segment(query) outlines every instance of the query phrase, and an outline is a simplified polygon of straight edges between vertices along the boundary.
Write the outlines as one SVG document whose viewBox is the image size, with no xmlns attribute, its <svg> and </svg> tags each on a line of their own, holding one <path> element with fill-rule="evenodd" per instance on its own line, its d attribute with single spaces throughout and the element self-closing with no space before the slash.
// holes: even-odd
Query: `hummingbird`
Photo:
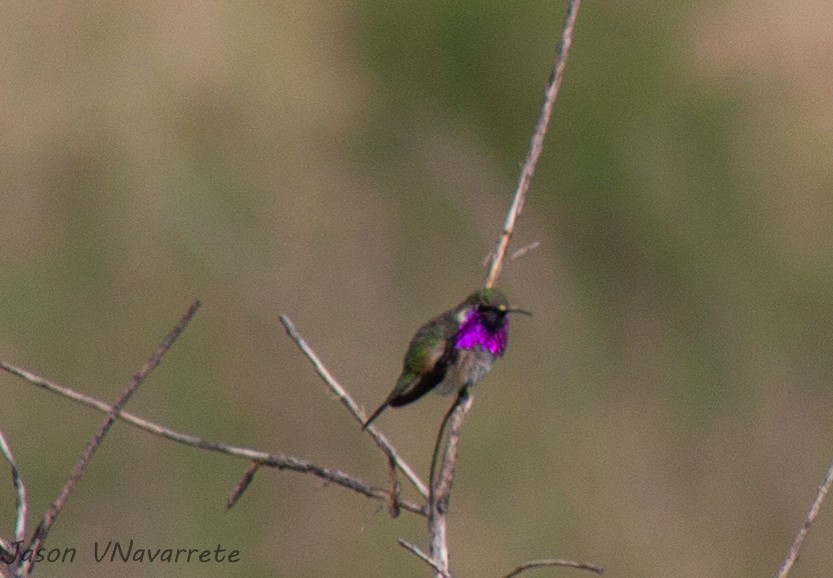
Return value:
<svg viewBox="0 0 833 578">
<path fill-rule="evenodd" d="M 389 396 L 371 415 L 364 424 L 362 429 L 366 429 L 387 407 L 398 407 L 411 403 L 436 387 L 443 394 L 470 388 L 481 380 L 491 369 L 497 359 L 503 356 L 508 343 L 509 313 L 516 312 L 531 315 L 528 311 L 510 308 L 508 300 L 504 294 L 494 288 L 482 288 L 472 293 L 459 305 L 435 317 L 420 327 L 412 339 L 404 359 L 402 372 Z"/>
</svg>

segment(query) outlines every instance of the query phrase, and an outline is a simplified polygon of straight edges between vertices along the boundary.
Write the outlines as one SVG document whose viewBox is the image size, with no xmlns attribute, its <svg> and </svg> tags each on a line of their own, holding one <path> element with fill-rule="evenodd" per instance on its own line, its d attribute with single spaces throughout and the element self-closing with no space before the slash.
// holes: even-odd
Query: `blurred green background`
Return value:
<svg viewBox="0 0 833 578">
<path fill-rule="evenodd" d="M 287 313 L 337 377 L 370 410 L 390 391 L 412 332 L 427 318 L 455 304 L 483 280 L 482 262 L 499 232 L 538 111 L 564 14 L 564 2 L 305 2 L 63 2 L 5 3 L 0 17 L 0 358 L 105 400 L 113 399 L 195 297 L 205 303 L 197 318 L 128 407 L 131 412 L 207 438 L 297 455 L 385 484 L 385 462 L 283 333 L 276 316 Z M 466 425 L 451 511 L 452 566 L 457 576 L 500 576 L 524 560 L 555 556 L 600 563 L 612 578 L 766 576 L 775 572 L 833 456 L 833 108 L 833 4 L 826 2 L 586 2 L 584 3 L 552 126 L 513 245 L 541 241 L 540 249 L 506 266 L 499 286 L 535 317 L 515 319 L 509 354 L 475 391 L 475 405 Z M 427 567 L 396 545 L 397 536 L 427 547 L 423 521 L 407 514 L 393 521 L 379 504 L 301 474 L 262 470 L 237 507 L 225 512 L 224 501 L 247 463 L 174 444 L 121 424 L 114 428 L 51 533 L 49 546 L 79 548 L 76 564 L 38 566 L 36 576 L 427 576 Z M 0 421 L 27 483 L 35 526 L 103 416 L 5 374 L 0 375 Z M 387 412 L 378 423 L 416 467 L 426 472 L 437 425 L 451 399 L 433 395 L 410 408 Z M 139 546 L 240 549 L 238 564 L 95 564 L 93 544 L 132 538 Z M 822 512 L 793 575 L 820 576 L 833 573 L 833 512 Z M 7 475 L 0 487 L 0 534 L 11 536 L 13 494 Z M 575 575 L 576 571 L 536 570 L 535 575 Z"/>
</svg>

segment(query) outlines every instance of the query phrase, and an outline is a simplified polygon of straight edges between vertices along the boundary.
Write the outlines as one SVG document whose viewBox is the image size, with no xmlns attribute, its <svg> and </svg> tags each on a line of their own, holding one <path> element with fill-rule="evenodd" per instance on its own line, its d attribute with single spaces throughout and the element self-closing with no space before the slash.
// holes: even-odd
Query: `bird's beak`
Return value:
<svg viewBox="0 0 833 578">
<path fill-rule="evenodd" d="M 524 309 L 516 308 L 510 308 L 505 311 L 508 313 L 520 313 L 531 317 L 532 313 L 529 311 Z"/>
</svg>

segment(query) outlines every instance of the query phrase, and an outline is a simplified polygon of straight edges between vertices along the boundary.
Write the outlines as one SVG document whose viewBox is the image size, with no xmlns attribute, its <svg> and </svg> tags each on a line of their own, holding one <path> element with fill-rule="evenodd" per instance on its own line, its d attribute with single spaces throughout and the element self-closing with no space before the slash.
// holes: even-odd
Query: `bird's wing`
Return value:
<svg viewBox="0 0 833 578">
<path fill-rule="evenodd" d="M 426 324 L 418 330 L 412 341 L 404 362 L 403 374 L 398 381 L 389 401 L 391 406 L 399 406 L 407 404 L 419 398 L 442 382 L 445 377 L 448 366 L 452 363 L 457 352 L 453 345 L 453 331 L 448 330 L 449 324 L 440 320 L 436 320 Z"/>
<path fill-rule="evenodd" d="M 363 426 L 364 430 L 388 407 L 405 405 L 419 398 L 442 382 L 445 377 L 448 366 L 454 363 L 457 353 L 453 343 L 456 332 L 456 325 L 453 318 L 442 317 L 428 322 L 419 329 L 412 340 L 405 357 L 403 371 L 393 390 L 386 400 L 372 413 Z"/>
</svg>

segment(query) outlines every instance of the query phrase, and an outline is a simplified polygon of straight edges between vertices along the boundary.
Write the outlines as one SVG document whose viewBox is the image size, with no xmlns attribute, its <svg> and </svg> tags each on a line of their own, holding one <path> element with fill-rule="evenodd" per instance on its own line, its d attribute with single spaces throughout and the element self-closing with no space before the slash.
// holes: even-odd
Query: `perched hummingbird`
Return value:
<svg viewBox="0 0 833 578">
<path fill-rule="evenodd" d="M 415 401 L 435 387 L 445 394 L 473 386 L 489 372 L 497 359 L 504 354 L 508 340 L 509 312 L 530 313 L 520 309 L 510 309 L 507 298 L 497 289 L 483 288 L 473 293 L 456 307 L 439 315 L 420 327 L 412 339 L 405 357 L 403 371 L 390 395 L 371 415 L 364 424 L 363 429 L 367 428 L 388 406 L 399 407 Z"/>
</svg>

